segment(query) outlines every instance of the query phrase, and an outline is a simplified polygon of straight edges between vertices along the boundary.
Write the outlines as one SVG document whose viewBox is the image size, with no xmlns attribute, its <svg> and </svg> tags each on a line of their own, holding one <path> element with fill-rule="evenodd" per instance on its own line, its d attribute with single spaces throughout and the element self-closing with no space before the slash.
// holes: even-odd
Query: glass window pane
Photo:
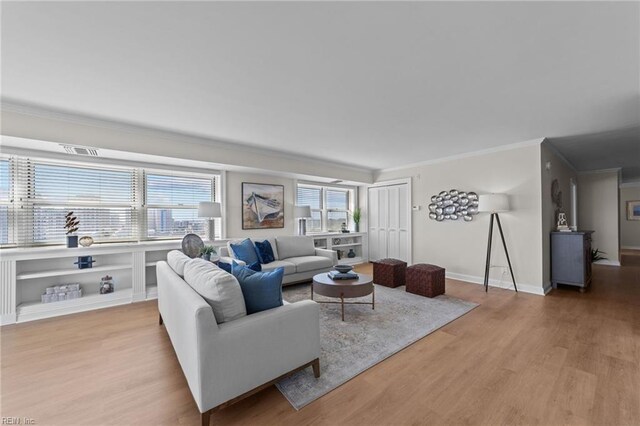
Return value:
<svg viewBox="0 0 640 426">
<path fill-rule="evenodd" d="M 8 201 L 10 192 L 9 165 L 9 160 L 0 160 L 0 200 L 4 201 Z"/>
<path fill-rule="evenodd" d="M 311 214 L 311 219 L 307 219 L 307 231 L 310 232 L 321 232 L 322 230 L 321 212 L 319 211 L 312 211 Z"/>
<path fill-rule="evenodd" d="M 202 201 L 212 201 L 212 179 L 206 178 L 174 176 L 155 174 L 146 174 L 146 204 L 152 206 L 192 206 L 196 207 Z"/>
<path fill-rule="evenodd" d="M 341 230 L 342 223 L 348 224 L 347 216 L 347 212 L 331 211 L 327 213 L 327 231 L 337 231 Z"/>
<path fill-rule="evenodd" d="M 9 233 L 8 206 L 0 206 L 0 244 L 9 244 Z"/>
<path fill-rule="evenodd" d="M 135 220 L 135 212 L 130 208 L 79 208 L 53 207 L 34 207 L 33 237 L 35 243 L 51 242 L 62 243 L 66 240 L 64 226 L 66 213 L 70 210 L 74 212 L 80 223 L 77 235 L 82 236 L 88 235 L 94 238 L 96 242 L 101 242 L 119 240 L 131 240 L 136 238 L 134 226 Z"/>
<path fill-rule="evenodd" d="M 149 238 L 158 238 L 181 237 L 189 233 L 193 233 L 205 238 L 207 229 L 207 220 L 203 218 L 199 218 L 197 214 L 197 209 L 176 209 L 154 208 L 147 208 L 147 225 Z"/>
<path fill-rule="evenodd" d="M 311 207 L 311 209 L 321 209 L 321 188 L 316 188 L 299 186 L 297 190 L 297 198 L 296 205 L 301 206 L 305 206 L 307 205 Z"/>
<path fill-rule="evenodd" d="M 34 168 L 33 195 L 35 202 L 44 202 L 62 205 L 95 204 L 131 204 L 134 195 L 133 186 L 134 180 L 133 171 L 127 170 L 120 170 L 96 169 L 53 164 L 46 164 L 35 163 Z"/>
<path fill-rule="evenodd" d="M 348 200 L 348 191 L 344 190 L 339 190 L 327 189 L 326 193 L 327 203 L 327 209 L 337 209 L 348 210 L 349 205 Z"/>
</svg>

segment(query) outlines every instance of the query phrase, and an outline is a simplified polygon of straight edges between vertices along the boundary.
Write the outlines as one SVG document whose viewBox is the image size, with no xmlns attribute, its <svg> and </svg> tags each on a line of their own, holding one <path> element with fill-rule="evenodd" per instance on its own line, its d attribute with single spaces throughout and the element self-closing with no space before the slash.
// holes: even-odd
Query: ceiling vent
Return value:
<svg viewBox="0 0 640 426">
<path fill-rule="evenodd" d="M 81 146 L 65 145 L 61 145 L 68 154 L 78 155 L 85 156 L 91 156 L 98 157 L 98 152 L 96 148 L 85 147 Z"/>
</svg>

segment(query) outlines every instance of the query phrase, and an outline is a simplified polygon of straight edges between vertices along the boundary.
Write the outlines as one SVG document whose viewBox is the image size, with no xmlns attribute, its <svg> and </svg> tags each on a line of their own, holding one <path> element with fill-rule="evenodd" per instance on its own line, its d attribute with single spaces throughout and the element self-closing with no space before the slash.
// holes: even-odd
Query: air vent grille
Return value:
<svg viewBox="0 0 640 426">
<path fill-rule="evenodd" d="M 98 153 L 97 149 L 89 147 L 78 146 L 68 145 L 61 145 L 67 153 L 75 155 L 88 156 L 92 156 L 97 157 Z"/>
</svg>

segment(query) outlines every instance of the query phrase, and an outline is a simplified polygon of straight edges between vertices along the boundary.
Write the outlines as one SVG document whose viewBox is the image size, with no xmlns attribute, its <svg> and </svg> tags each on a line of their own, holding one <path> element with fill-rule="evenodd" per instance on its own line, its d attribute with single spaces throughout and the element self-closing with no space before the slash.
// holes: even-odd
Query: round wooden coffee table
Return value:
<svg viewBox="0 0 640 426">
<path fill-rule="evenodd" d="M 314 300 L 314 292 L 320 295 L 333 298 L 340 298 L 340 301 L 315 301 L 319 303 L 337 303 L 341 304 L 342 318 L 344 322 L 344 304 L 362 304 L 371 305 L 375 310 L 375 290 L 372 276 L 363 274 L 359 274 L 358 279 L 344 280 L 333 280 L 325 273 L 314 275 L 311 290 L 311 299 Z M 345 302 L 345 299 L 353 298 L 357 298 L 372 294 L 372 302 Z"/>
</svg>

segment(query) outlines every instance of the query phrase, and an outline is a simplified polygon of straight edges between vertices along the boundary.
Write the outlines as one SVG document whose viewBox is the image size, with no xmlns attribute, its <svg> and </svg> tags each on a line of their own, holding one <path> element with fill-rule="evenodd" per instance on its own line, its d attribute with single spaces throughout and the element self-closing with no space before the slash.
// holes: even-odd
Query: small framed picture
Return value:
<svg viewBox="0 0 640 426">
<path fill-rule="evenodd" d="M 636 200 L 632 201 L 627 201 L 627 220 L 636 220 L 640 221 L 640 200 Z"/>
</svg>

